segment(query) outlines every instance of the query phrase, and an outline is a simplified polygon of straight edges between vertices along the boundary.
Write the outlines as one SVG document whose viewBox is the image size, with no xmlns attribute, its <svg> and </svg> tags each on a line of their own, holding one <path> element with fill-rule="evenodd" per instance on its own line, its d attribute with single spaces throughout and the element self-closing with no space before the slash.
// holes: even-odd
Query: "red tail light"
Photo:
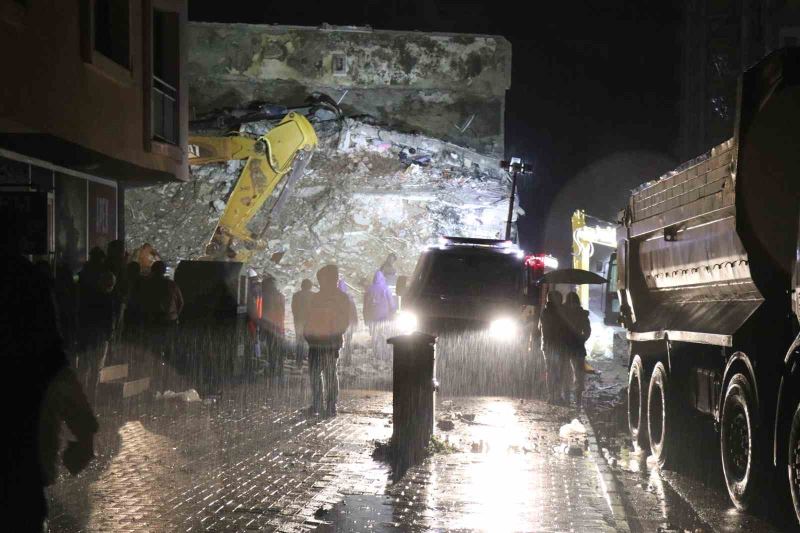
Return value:
<svg viewBox="0 0 800 533">
<path fill-rule="evenodd" d="M 545 266 L 545 258 L 544 254 L 538 254 L 534 255 L 533 254 L 525 256 L 525 265 L 529 268 L 533 270 L 544 270 Z"/>
</svg>

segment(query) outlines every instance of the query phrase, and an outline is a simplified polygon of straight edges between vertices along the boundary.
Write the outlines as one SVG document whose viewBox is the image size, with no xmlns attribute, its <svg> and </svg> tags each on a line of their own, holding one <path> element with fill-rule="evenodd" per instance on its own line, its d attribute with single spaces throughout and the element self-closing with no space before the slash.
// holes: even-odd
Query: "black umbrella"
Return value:
<svg viewBox="0 0 800 533">
<path fill-rule="evenodd" d="M 537 282 L 541 284 L 545 283 L 550 284 L 575 284 L 579 285 L 586 284 L 602 284 L 608 282 L 605 278 L 595 273 L 580 269 L 566 268 L 568 269 L 560 269 L 552 271 L 543 275 Z"/>
</svg>

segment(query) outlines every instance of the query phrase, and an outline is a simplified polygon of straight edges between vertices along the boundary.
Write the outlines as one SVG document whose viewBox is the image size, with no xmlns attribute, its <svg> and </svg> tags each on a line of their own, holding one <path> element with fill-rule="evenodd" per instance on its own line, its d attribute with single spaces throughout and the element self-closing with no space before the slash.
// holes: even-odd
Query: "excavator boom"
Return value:
<svg viewBox="0 0 800 533">
<path fill-rule="evenodd" d="M 311 124 L 304 116 L 290 112 L 280 123 L 264 135 L 256 139 L 238 135 L 224 137 L 202 136 L 191 136 L 189 142 L 192 148 L 189 163 L 198 165 L 246 158 L 246 163 L 231 193 L 219 222 L 206 248 L 206 259 L 217 260 L 247 261 L 255 250 L 264 247 L 260 239 L 273 217 L 277 216 L 285 204 L 296 180 L 301 176 L 318 142 L 316 134 Z M 288 173 L 284 186 L 271 210 L 267 224 L 259 233 L 255 234 L 248 229 L 248 224 Z"/>
<path fill-rule="evenodd" d="M 588 225 L 586 221 L 587 216 L 584 211 L 579 209 L 574 212 L 571 218 L 572 231 L 573 269 L 590 270 L 590 259 L 594 252 L 594 245 L 600 245 L 615 249 L 617 245 L 616 236 L 616 228 L 609 223 L 598 225 Z M 582 303 L 588 307 L 589 297 L 589 285 L 579 285 L 578 292 Z"/>
</svg>

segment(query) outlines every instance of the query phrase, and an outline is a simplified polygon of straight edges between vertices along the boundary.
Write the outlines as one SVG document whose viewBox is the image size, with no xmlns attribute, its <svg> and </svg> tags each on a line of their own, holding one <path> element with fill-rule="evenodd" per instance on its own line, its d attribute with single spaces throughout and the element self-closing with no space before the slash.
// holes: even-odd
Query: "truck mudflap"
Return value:
<svg viewBox="0 0 800 533">
<path fill-rule="evenodd" d="M 764 300 L 745 300 L 694 302 L 662 302 L 639 316 L 628 332 L 629 340 L 640 341 L 660 340 L 666 338 L 675 341 L 691 342 L 730 347 L 733 343 L 733 336 L 762 304 Z"/>
</svg>

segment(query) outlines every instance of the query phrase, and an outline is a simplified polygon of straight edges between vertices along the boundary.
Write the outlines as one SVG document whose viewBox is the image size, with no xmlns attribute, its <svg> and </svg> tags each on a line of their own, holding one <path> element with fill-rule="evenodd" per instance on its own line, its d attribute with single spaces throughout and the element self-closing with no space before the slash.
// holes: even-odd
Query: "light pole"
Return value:
<svg viewBox="0 0 800 533">
<path fill-rule="evenodd" d="M 512 185 L 506 229 L 505 238 L 507 240 L 511 240 L 511 230 L 516 192 L 518 174 L 532 174 L 532 164 L 523 164 L 521 158 L 513 157 L 510 162 L 508 161 L 501 161 L 501 167 L 507 171 L 512 173 Z"/>
</svg>

